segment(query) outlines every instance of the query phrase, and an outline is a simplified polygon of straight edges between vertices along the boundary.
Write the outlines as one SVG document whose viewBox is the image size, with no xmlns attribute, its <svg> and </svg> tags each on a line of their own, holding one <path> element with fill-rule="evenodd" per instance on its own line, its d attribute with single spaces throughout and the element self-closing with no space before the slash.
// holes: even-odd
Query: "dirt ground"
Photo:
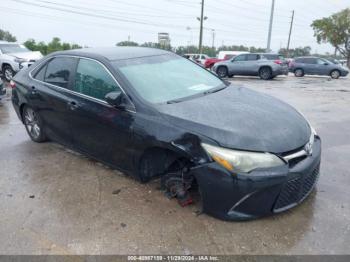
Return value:
<svg viewBox="0 0 350 262">
<path fill-rule="evenodd" d="M 54 143 L 37 144 L 32 142 L 14 112 L 9 97 L 5 99 L 0 108 L 0 254 L 7 254 L 350 254 L 350 177 L 349 173 L 350 147 L 350 79 L 330 80 L 326 77 L 311 77 L 297 78 L 291 76 L 277 78 L 271 81 L 265 81 L 255 78 L 231 78 L 233 86 L 242 85 L 277 97 L 301 110 L 311 122 L 323 140 L 321 175 L 316 189 L 303 204 L 283 214 L 248 222 L 224 222 L 204 214 L 197 215 L 197 205 L 181 208 L 176 201 L 167 199 L 154 183 L 144 185 L 83 156 Z"/>
</svg>

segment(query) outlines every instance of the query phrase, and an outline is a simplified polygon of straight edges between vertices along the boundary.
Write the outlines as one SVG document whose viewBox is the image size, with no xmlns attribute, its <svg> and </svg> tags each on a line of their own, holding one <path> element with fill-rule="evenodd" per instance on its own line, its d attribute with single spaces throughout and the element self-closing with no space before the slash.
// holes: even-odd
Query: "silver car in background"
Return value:
<svg viewBox="0 0 350 262">
<path fill-rule="evenodd" d="M 0 66 L 3 77 L 9 82 L 15 74 L 15 73 L 24 68 L 28 67 L 44 56 L 38 51 L 31 51 L 24 46 L 20 44 L 11 42 L 0 41 Z"/>
<path fill-rule="evenodd" d="M 330 76 L 334 79 L 338 79 L 341 76 L 346 77 L 350 71 L 344 67 L 340 64 L 334 63 L 326 59 L 317 57 L 296 57 L 290 64 L 290 72 L 294 73 L 296 77 L 301 77 L 306 74 L 311 75 L 325 75 Z"/>
<path fill-rule="evenodd" d="M 288 75 L 288 63 L 282 56 L 277 54 L 257 53 L 250 53 L 248 54 L 243 54 L 239 55 L 232 59 L 216 63 L 212 68 L 212 71 L 216 72 L 219 77 L 232 77 L 235 75 L 258 76 L 262 79 L 267 80 L 272 79 L 279 75 Z"/>
</svg>

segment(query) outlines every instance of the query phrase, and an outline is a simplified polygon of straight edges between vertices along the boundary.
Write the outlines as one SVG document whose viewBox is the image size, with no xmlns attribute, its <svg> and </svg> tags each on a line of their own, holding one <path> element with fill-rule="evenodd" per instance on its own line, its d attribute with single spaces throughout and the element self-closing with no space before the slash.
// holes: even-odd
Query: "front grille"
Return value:
<svg viewBox="0 0 350 262">
<path fill-rule="evenodd" d="M 319 164 L 311 173 L 304 176 L 300 176 L 286 182 L 278 198 L 274 207 L 274 212 L 278 212 L 288 208 L 296 204 L 304 199 L 311 191 L 316 182 L 319 175 Z"/>
</svg>

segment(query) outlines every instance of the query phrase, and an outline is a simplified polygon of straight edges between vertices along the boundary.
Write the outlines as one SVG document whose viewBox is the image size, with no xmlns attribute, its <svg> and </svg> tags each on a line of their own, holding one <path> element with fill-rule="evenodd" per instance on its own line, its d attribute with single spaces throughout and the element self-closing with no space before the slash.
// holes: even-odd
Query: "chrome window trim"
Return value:
<svg viewBox="0 0 350 262">
<path fill-rule="evenodd" d="M 64 55 L 56 55 L 52 56 L 49 58 L 42 61 L 32 69 L 29 73 L 29 77 L 33 80 L 50 86 L 63 91 L 82 97 L 109 107 L 112 108 L 114 107 L 112 106 L 105 101 L 100 99 L 96 98 L 65 88 L 55 85 L 36 79 L 32 76 L 32 72 L 40 66 L 47 62 L 53 58 L 62 57 L 70 57 L 80 59 L 85 59 L 94 61 L 101 65 L 112 78 L 123 93 L 127 96 L 126 92 L 125 91 L 117 80 L 107 67 L 102 63 L 99 61 L 95 59 L 81 56 L 73 55 L 66 55 L 62 54 Z M 136 113 L 136 109 L 135 106 L 131 100 L 130 102 L 135 110 L 127 109 L 124 110 L 131 113 Z"/>
</svg>

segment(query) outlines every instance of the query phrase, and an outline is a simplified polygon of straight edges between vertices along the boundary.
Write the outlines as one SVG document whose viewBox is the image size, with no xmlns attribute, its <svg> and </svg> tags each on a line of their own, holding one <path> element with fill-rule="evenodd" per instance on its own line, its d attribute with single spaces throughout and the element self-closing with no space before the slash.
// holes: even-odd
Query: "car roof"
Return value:
<svg viewBox="0 0 350 262">
<path fill-rule="evenodd" d="M 53 55 L 70 55 L 90 57 L 92 58 L 101 57 L 101 56 L 110 61 L 119 60 L 124 60 L 134 58 L 152 56 L 162 55 L 171 53 L 171 52 L 159 49 L 154 48 L 140 47 L 99 47 L 97 48 L 86 48 L 70 50 L 54 52 Z"/>
</svg>

